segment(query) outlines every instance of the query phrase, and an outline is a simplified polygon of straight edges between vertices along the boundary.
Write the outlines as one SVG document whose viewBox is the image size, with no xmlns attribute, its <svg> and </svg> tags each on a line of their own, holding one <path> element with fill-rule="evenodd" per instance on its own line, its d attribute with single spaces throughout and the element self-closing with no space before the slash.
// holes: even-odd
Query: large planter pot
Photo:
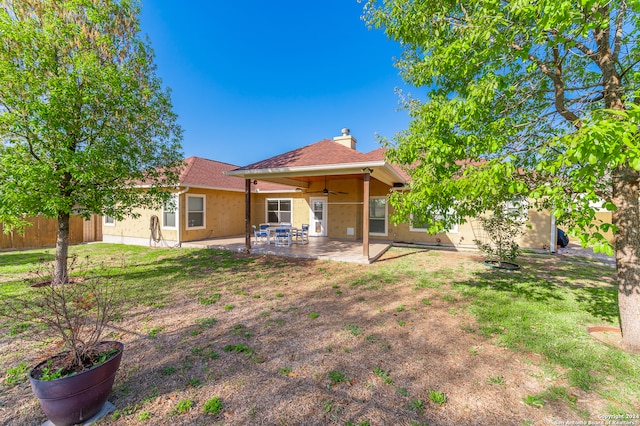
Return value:
<svg viewBox="0 0 640 426">
<path fill-rule="evenodd" d="M 119 367 L 124 347 L 121 342 L 105 342 L 110 343 L 118 347 L 118 353 L 105 362 L 75 375 L 47 381 L 32 378 L 33 371 L 47 362 L 46 360 L 35 366 L 29 374 L 29 378 L 33 392 L 39 400 L 43 410 L 51 422 L 58 426 L 67 426 L 78 424 L 90 419 L 99 412 L 106 402 L 112 388 L 116 372 Z"/>
</svg>

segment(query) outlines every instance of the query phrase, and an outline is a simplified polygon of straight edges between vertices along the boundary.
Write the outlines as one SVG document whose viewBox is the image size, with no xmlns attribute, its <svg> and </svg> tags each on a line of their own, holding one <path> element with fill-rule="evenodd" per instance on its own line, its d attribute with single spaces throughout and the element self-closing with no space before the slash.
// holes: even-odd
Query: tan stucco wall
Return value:
<svg viewBox="0 0 640 426">
<path fill-rule="evenodd" d="M 218 191 L 193 189 L 187 193 L 190 195 L 205 195 L 206 207 L 206 213 L 205 228 L 190 230 L 185 228 L 186 220 L 186 202 L 181 203 L 181 224 L 183 228 L 183 241 L 190 241 L 235 235 L 244 234 L 245 202 L 244 192 Z"/>
<path fill-rule="evenodd" d="M 363 179 L 359 178 L 331 179 L 326 186 L 332 191 L 344 192 L 348 194 L 327 194 L 327 231 L 330 238 L 359 240 L 363 238 L 362 232 L 363 210 Z M 474 240 L 486 238 L 478 220 L 471 219 L 458 225 L 457 231 L 432 235 L 420 230 L 412 231 L 408 223 L 394 224 L 388 220 L 387 234 L 382 236 L 372 235 L 371 239 L 389 240 L 415 243 L 438 244 L 475 248 Z M 309 198 L 325 196 L 319 192 L 324 188 L 324 182 L 314 182 L 304 192 L 288 193 L 252 194 L 251 223 L 255 225 L 266 222 L 266 198 L 293 199 L 293 225 L 297 227 L 304 223 L 309 223 Z M 551 235 L 551 219 L 548 211 L 529 210 L 529 224 L 519 242 L 522 249 L 548 249 Z M 370 197 L 388 196 L 390 187 L 372 177 L 370 188 Z M 388 206 L 387 219 L 393 214 L 392 208 Z M 351 227 L 354 231 L 353 236 L 347 233 Z"/>
<path fill-rule="evenodd" d="M 150 220 L 152 215 L 157 215 L 161 220 L 161 211 L 146 209 L 137 209 L 135 213 L 141 215 L 137 218 L 128 218 L 122 221 L 116 221 L 113 225 L 103 222 L 103 239 L 107 236 L 132 237 L 137 238 L 150 238 Z M 167 239 L 174 239 L 175 236 L 168 231 L 162 230 L 163 236 Z"/>
<path fill-rule="evenodd" d="M 595 222 L 599 225 L 602 223 L 607 223 L 612 224 L 612 212 L 606 211 L 601 212 L 597 212 Z M 603 234 L 609 243 L 614 244 L 614 237 L 613 232 L 610 230 Z"/>
<path fill-rule="evenodd" d="M 391 236 L 397 241 L 450 245 L 465 247 L 476 247 L 474 240 L 488 241 L 486 234 L 478 220 L 473 218 L 468 218 L 464 223 L 460 223 L 456 232 L 445 232 L 434 235 L 430 235 L 423 231 L 411 231 L 409 225 L 403 223 L 393 227 L 394 236 L 390 231 Z M 549 213 L 545 211 L 541 212 L 534 210 L 528 210 L 528 226 L 525 227 L 525 234 L 518 238 L 518 243 L 522 249 L 538 249 L 545 250 L 549 248 L 551 232 L 551 221 Z"/>
<path fill-rule="evenodd" d="M 362 210 L 362 204 L 351 203 L 339 204 L 339 202 L 332 202 L 330 197 L 329 199 L 327 217 L 328 220 L 327 229 L 328 236 L 333 238 L 350 239 L 354 240 L 362 237 L 361 236 Z M 348 229 L 353 229 L 353 235 L 348 234 Z"/>
<path fill-rule="evenodd" d="M 442 233 L 431 235 L 422 230 L 411 230 L 409 224 L 403 223 L 397 225 L 389 224 L 389 235 L 390 239 L 397 241 L 415 243 L 426 243 L 448 245 L 472 245 L 476 232 L 473 227 L 473 223 L 468 223 L 458 224 L 458 232 Z M 390 215 L 393 214 L 390 207 Z"/>
<path fill-rule="evenodd" d="M 179 197 L 178 225 L 181 229 L 181 242 L 244 234 L 245 200 L 244 193 L 238 192 L 198 189 L 192 189 Z M 137 243 L 144 243 L 150 239 L 150 225 L 151 217 L 156 214 L 162 223 L 162 209 L 139 209 L 135 211 L 141 216 L 137 218 L 129 217 L 122 221 L 116 221 L 114 227 L 103 223 L 103 239 L 110 242 Z M 205 195 L 205 227 L 201 229 L 187 229 L 186 224 L 187 218 L 186 203 L 187 195 Z M 178 236 L 177 229 L 161 228 L 163 239 L 173 243 L 177 242 Z"/>
<path fill-rule="evenodd" d="M 338 192 L 343 192 L 347 194 L 329 194 L 327 197 L 328 202 L 327 207 L 327 233 L 329 237 L 350 240 L 362 239 L 363 189 L 363 181 L 360 179 L 346 178 L 331 180 L 327 185 L 330 190 Z M 324 182 L 316 186 L 316 190 L 322 190 L 324 187 Z M 348 232 L 353 230 L 351 236 Z"/>
<path fill-rule="evenodd" d="M 549 211 L 539 211 L 531 209 L 528 212 L 528 226 L 524 235 L 521 236 L 518 243 L 521 248 L 548 250 L 551 239 L 551 216 Z"/>
<path fill-rule="evenodd" d="M 363 179 L 331 179 L 327 185 L 331 191 L 345 192 L 348 194 L 330 194 L 326 197 L 328 201 L 327 222 L 328 237 L 332 238 L 351 239 L 362 239 L 363 201 Z M 387 240 L 460 246 L 475 247 L 473 240 L 485 238 L 484 233 L 477 220 L 472 219 L 458 225 L 457 232 L 440 233 L 435 235 L 430 235 L 423 231 L 416 230 L 412 231 L 408 223 L 403 223 L 395 225 L 388 221 L 387 235 L 372 235 L 370 240 Z M 529 210 L 529 227 L 519 241 L 520 247 L 528 249 L 545 249 L 549 248 L 551 219 L 548 212 L 538 212 L 534 210 Z M 388 196 L 390 187 L 372 177 L 370 188 L 370 197 Z M 321 191 L 324 187 L 324 182 L 315 182 L 307 189 L 306 193 L 294 196 L 284 195 L 281 198 L 288 198 L 302 197 L 307 200 L 314 196 L 323 196 L 312 192 Z M 294 218 L 295 226 L 299 226 L 300 218 L 304 217 L 307 221 L 309 204 L 294 202 Z M 253 223 L 260 223 L 264 221 L 264 196 L 260 203 L 255 202 L 259 211 L 259 216 L 253 216 Z M 393 209 L 388 205 L 388 218 L 393 214 Z M 348 235 L 348 228 L 354 228 L 354 235 Z M 270 194 L 268 198 L 280 198 L 277 194 Z"/>
<path fill-rule="evenodd" d="M 330 238 L 350 239 L 358 240 L 362 239 L 363 203 L 363 181 L 361 176 L 356 179 L 330 179 L 326 186 L 332 191 L 344 192 L 347 194 L 329 194 L 325 196 L 321 192 L 325 185 L 323 181 L 314 182 L 306 190 L 298 192 L 266 193 L 252 193 L 251 198 L 251 224 L 256 226 L 267 221 L 266 199 L 291 199 L 293 203 L 293 226 L 297 227 L 310 222 L 309 213 L 309 199 L 315 197 L 327 197 L 327 231 Z M 183 241 L 187 241 L 240 234 L 244 234 L 245 194 L 220 191 L 200 191 L 192 190 L 189 194 L 205 194 L 207 203 L 206 229 L 188 231 L 184 229 L 185 211 L 185 200 L 183 195 L 180 215 L 183 228 Z M 370 240 L 388 240 L 420 243 L 475 247 L 473 239 L 484 239 L 484 232 L 477 220 L 472 219 L 458 225 L 458 231 L 431 235 L 419 230 L 412 231 L 407 223 L 395 225 L 388 220 L 388 231 L 386 235 L 372 235 Z M 529 210 L 529 227 L 519 241 L 521 247 L 527 249 L 547 249 L 549 244 L 551 220 L 548 211 L 540 212 Z M 371 177 L 370 197 L 387 196 L 390 190 L 389 186 Z M 148 237 L 148 216 L 143 224 L 128 223 L 131 234 L 137 229 L 143 229 L 142 235 Z M 173 233 L 163 230 L 166 238 L 173 237 Z M 388 205 L 388 219 L 393 214 L 392 208 Z M 353 229 L 353 235 L 349 235 L 349 229 Z"/>
</svg>

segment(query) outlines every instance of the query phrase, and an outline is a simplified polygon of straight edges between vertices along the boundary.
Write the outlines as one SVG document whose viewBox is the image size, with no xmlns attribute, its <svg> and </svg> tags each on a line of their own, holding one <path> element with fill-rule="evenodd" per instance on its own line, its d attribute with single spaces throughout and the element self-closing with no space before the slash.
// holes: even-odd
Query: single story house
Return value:
<svg viewBox="0 0 640 426">
<path fill-rule="evenodd" d="M 252 188 L 253 182 L 260 181 L 293 187 L 295 191 L 247 191 L 246 195 L 250 202 L 245 205 L 246 236 L 247 250 L 250 246 L 250 226 L 265 222 L 276 225 L 280 222 L 291 222 L 296 228 L 306 223 L 310 225 L 310 237 L 324 237 L 362 241 L 364 258 L 369 258 L 368 249 L 370 240 L 377 240 L 462 247 L 475 247 L 474 239 L 484 239 L 484 234 L 477 220 L 472 219 L 436 235 L 428 235 L 425 229 L 413 226 L 409 223 L 393 225 L 389 219 L 393 212 L 387 197 L 391 190 L 401 190 L 408 182 L 408 176 L 396 166 L 386 161 L 384 149 L 380 148 L 367 153 L 359 152 L 356 148 L 357 140 L 344 128 L 341 136 L 324 140 L 236 169 L 225 171 L 225 176 L 245 178 L 245 188 Z M 529 228 L 519 241 L 521 248 L 547 250 L 555 245 L 555 223 L 549 212 L 541 212 L 531 209 L 528 213 Z"/>
<path fill-rule="evenodd" d="M 253 233 L 252 227 L 264 223 L 275 225 L 286 221 L 298 228 L 309 223 L 309 236 L 362 242 L 362 256 L 369 259 L 369 241 L 374 241 L 448 246 L 459 248 L 475 248 L 474 239 L 486 240 L 486 235 L 478 220 L 472 218 L 436 235 L 427 234 L 426 229 L 407 223 L 395 225 L 389 222 L 394 210 L 387 201 L 390 191 L 403 189 L 410 179 L 400 168 L 385 160 L 385 149 L 379 148 L 364 154 L 356 149 L 357 140 L 344 128 L 342 135 L 331 139 L 327 139 L 242 167 L 197 157 L 187 158 L 172 200 L 161 210 L 138 210 L 139 216 L 119 222 L 109 217 L 103 217 L 103 241 L 137 245 L 178 246 L 185 242 L 243 235 L 247 252 L 251 248 Z M 519 239 L 520 246 L 525 249 L 556 251 L 556 223 L 550 212 L 528 209 L 528 229 Z"/>
<path fill-rule="evenodd" d="M 136 218 L 129 217 L 122 221 L 118 221 L 108 216 L 103 217 L 102 236 L 103 242 L 150 246 L 178 246 L 185 242 L 243 234 L 245 230 L 245 181 L 225 175 L 225 172 L 235 169 L 239 166 L 193 156 L 185 159 L 185 165 L 179 179 L 179 185 L 175 190 L 171 201 L 160 210 L 148 209 L 140 209 L 135 212 L 140 216 Z M 256 182 L 251 185 L 251 191 L 288 191 L 295 192 L 293 188 L 266 182 Z"/>
</svg>

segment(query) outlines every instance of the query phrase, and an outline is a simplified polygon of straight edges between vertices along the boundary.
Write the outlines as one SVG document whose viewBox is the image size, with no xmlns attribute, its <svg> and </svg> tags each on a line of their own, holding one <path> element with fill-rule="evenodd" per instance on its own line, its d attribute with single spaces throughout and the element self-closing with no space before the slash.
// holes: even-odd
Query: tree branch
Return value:
<svg viewBox="0 0 640 426">
<path fill-rule="evenodd" d="M 555 71 L 553 71 L 547 67 L 545 63 L 540 63 L 542 71 L 552 80 L 554 85 L 555 99 L 554 104 L 556 109 L 560 115 L 579 129 L 583 124 L 577 115 L 571 111 L 567 109 L 566 104 L 565 90 L 563 78 L 562 64 L 558 49 L 555 44 L 552 48 L 554 59 Z"/>
<path fill-rule="evenodd" d="M 557 46 L 555 43 L 552 47 L 554 58 L 554 64 L 555 70 L 553 70 L 544 62 L 532 54 L 528 52 L 528 59 L 536 64 L 543 74 L 550 78 L 554 84 L 555 102 L 554 102 L 557 112 L 564 118 L 577 128 L 581 128 L 582 122 L 576 114 L 566 108 L 566 102 L 561 60 Z M 523 49 L 521 45 L 511 44 L 511 48 L 517 51 L 521 51 Z"/>
<path fill-rule="evenodd" d="M 583 43 L 564 34 L 563 33 L 562 38 L 574 46 L 595 62 L 597 57 L 597 51 L 595 51 Z M 559 34 L 557 30 L 553 29 L 547 31 L 547 33 L 554 36 L 557 40 Z"/>
<path fill-rule="evenodd" d="M 640 63 L 640 59 L 631 64 L 620 72 L 620 78 L 623 78 L 626 74 L 628 72 L 633 69 L 636 65 Z"/>
<path fill-rule="evenodd" d="M 615 62 L 609 45 L 610 39 L 610 29 L 607 25 L 603 27 L 597 27 L 593 29 L 596 44 L 598 48 L 598 53 L 597 62 L 602 74 L 604 89 L 604 93 L 605 107 L 620 110 L 624 109 L 624 104 L 622 100 L 621 93 L 620 77 L 617 72 Z M 608 17 L 609 6 L 605 5 L 598 8 L 597 12 L 604 16 Z"/>
<path fill-rule="evenodd" d="M 613 45 L 613 50 L 612 57 L 614 62 L 618 62 L 619 55 L 621 47 L 621 42 L 623 34 L 623 30 L 624 18 L 626 15 L 626 1 L 622 1 L 620 6 L 620 10 L 615 20 L 615 33 Z"/>
</svg>

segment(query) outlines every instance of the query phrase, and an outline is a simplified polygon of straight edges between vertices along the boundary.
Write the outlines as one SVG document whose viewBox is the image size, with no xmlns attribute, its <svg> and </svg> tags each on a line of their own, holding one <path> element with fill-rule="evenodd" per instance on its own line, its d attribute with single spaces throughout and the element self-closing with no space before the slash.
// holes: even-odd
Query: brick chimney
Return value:
<svg viewBox="0 0 640 426">
<path fill-rule="evenodd" d="M 350 130 L 347 128 L 343 128 L 341 132 L 343 136 L 338 136 L 333 138 L 334 141 L 354 150 L 356 149 L 356 144 L 357 140 L 350 134 Z"/>
</svg>

